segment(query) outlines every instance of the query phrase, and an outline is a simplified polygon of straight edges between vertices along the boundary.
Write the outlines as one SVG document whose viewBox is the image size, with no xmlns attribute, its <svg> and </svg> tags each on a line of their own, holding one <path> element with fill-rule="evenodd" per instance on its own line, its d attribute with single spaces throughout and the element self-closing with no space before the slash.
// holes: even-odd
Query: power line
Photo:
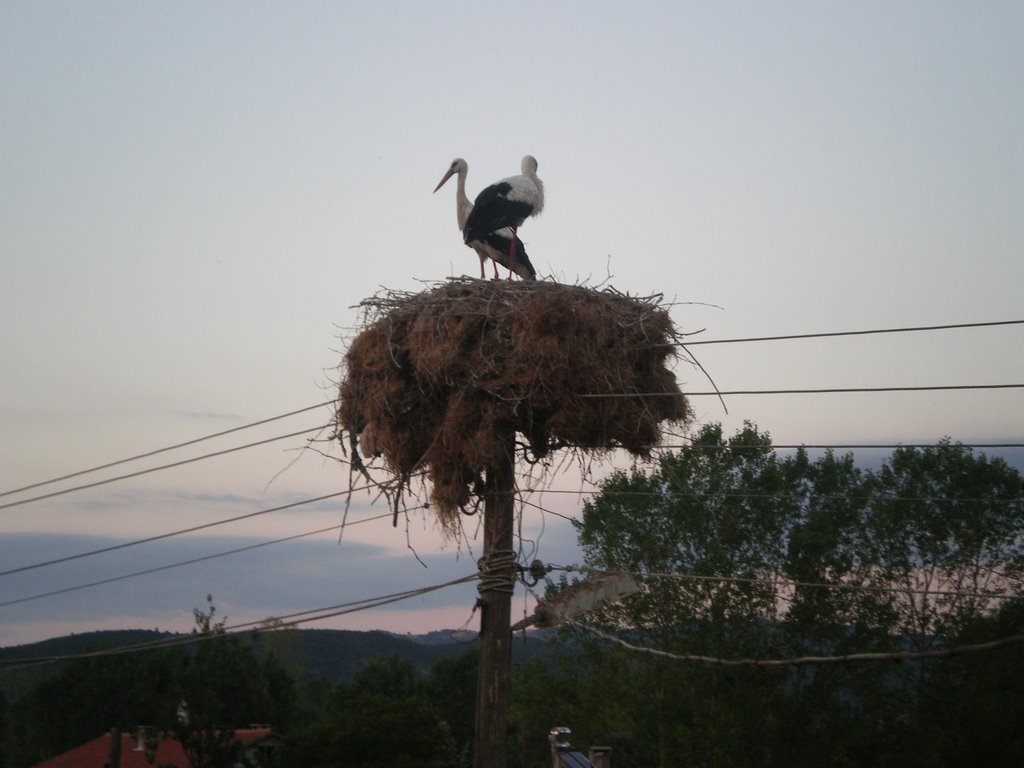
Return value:
<svg viewBox="0 0 1024 768">
<path fill-rule="evenodd" d="M 682 654 L 636 645 L 591 626 L 574 622 L 567 623 L 635 652 L 639 652 L 680 661 L 705 663 L 720 666 L 746 666 L 769 667 L 818 665 L 857 662 L 902 661 L 919 661 L 994 650 L 1016 644 L 1024 643 L 1024 635 L 1016 635 L 1002 638 L 989 642 L 918 651 L 858 653 L 833 656 L 806 656 L 790 658 L 759 659 L 755 658 L 725 658 L 694 654 Z"/>
<path fill-rule="evenodd" d="M 572 523 L 578 522 L 575 518 L 555 511 L 538 504 L 532 502 L 525 499 L 520 499 L 520 503 L 525 506 L 529 506 L 534 508 L 541 512 L 555 516 Z"/>
<path fill-rule="evenodd" d="M 165 470 L 255 447 L 313 432 L 321 431 L 332 425 L 328 424 L 291 433 L 205 454 L 187 459 L 112 477 L 102 480 L 76 486 L 0 505 L 0 511 L 30 503 L 57 497 L 78 491 L 97 487 L 115 482 Z"/>
<path fill-rule="evenodd" d="M 857 592 L 871 592 L 887 594 L 905 594 L 927 596 L 963 597 L 977 599 L 1013 599 L 1019 597 L 1018 593 L 1006 592 L 990 593 L 965 590 L 954 590 L 935 588 L 923 588 L 861 584 L 817 582 L 809 582 L 794 580 L 718 575 L 706 575 L 664 572 L 650 572 L 610 571 L 574 566 L 561 566 L 549 565 L 550 570 L 583 573 L 593 575 L 605 575 L 611 573 L 625 573 L 640 578 L 659 578 L 676 579 L 681 581 L 749 584 L 773 587 L 820 589 Z"/>
<path fill-rule="evenodd" d="M 1001 321 L 927 326 L 903 327 L 835 332 L 813 333 L 773 336 L 687 341 L 681 346 L 775 341 L 835 337 L 882 334 L 958 329 L 1015 325 L 1024 324 L 1024 320 Z"/>
<path fill-rule="evenodd" d="M 473 581 L 480 577 L 475 573 L 439 584 L 371 598 L 366 598 L 317 609 L 313 609 L 239 624 L 224 628 L 223 632 L 208 634 L 195 634 L 161 639 L 96 651 L 75 654 L 20 658 L 0 660 L 0 667 L 11 669 L 47 663 L 113 656 L 168 648 L 243 634 L 267 632 L 301 625 L 360 611 L 379 607 Z"/>
<path fill-rule="evenodd" d="M 336 398 L 236 427 L 202 436 L 179 443 L 149 451 L 17 488 L 0 492 L 0 498 L 95 472 L 199 443 L 284 419 L 326 406 L 334 405 L 338 402 Z M 1000 321 L 862 330 L 836 332 L 814 333 L 712 340 L 695 340 L 686 342 L 685 346 L 712 344 L 771 341 L 924 331 L 1003 326 L 1024 324 L 1024 320 Z M 907 391 L 921 388 L 872 388 L 852 390 L 744 390 L 719 394 L 750 394 L 807 393 L 857 391 Z M 720 393 L 700 392 L 687 394 L 691 396 L 701 396 L 716 395 Z M 1023 386 L 1019 385 L 980 385 L 984 387 L 999 386 Z M 951 387 L 957 389 L 978 387 Z M 609 395 L 583 395 L 588 396 L 613 396 Z M 219 454 L 209 454 L 203 458 Z"/>
<path fill-rule="evenodd" d="M 923 391 L 977 389 L 1024 388 L 1024 384 L 995 384 L 990 385 L 854 388 L 827 389 L 761 390 L 741 390 L 730 392 L 708 392 L 688 393 L 688 396 L 766 394 L 808 394 L 831 393 Z M 320 403 L 296 411 L 202 437 L 182 443 L 77 472 L 17 489 L 0 493 L 1 497 L 90 473 L 161 453 L 284 418 L 318 408 L 330 403 Z M 194 462 L 275 441 L 315 431 L 312 429 L 216 452 L 174 463 L 64 490 L 8 504 L 0 505 L 2 509 L 67 493 Z M 688 344 L 729 343 L 748 341 L 771 341 L 788 339 L 903 332 L 1017 324 L 1024 323 L 1024 321 L 1004 321 L 996 323 L 981 323 L 896 329 L 884 329 L 835 333 L 805 334 L 794 336 L 764 337 L 759 338 L 688 342 Z M 22 568 L 0 572 L 0 576 L 8 574 L 87 556 L 194 531 L 266 513 L 342 495 L 343 491 L 301 502 L 278 507 L 176 532 L 128 543 Z M 140 573 L 145 573 L 197 562 L 222 555 L 213 555 Z M 977 447 L 1024 447 L 1024 444 L 1005 444 L 1000 446 L 989 445 Z M 324 531 L 318 531 L 277 540 L 284 541 Z M 242 551 L 276 542 L 264 542 L 260 544 L 233 551 Z M 857 446 L 820 446 L 825 447 L 845 447 L 860 448 L 877 447 L 861 445 Z M 99 583 L 128 578 L 130 574 Z M 81 585 L 67 590 L 84 588 L 91 585 Z M 803 445 L 794 447 L 820 447 Z M 782 448 L 787 446 L 772 446 L 772 448 Z M 336 526 L 325 530 L 335 530 Z M 618 396 L 636 396 L 628 394 Z"/>
<path fill-rule="evenodd" d="M 334 405 L 338 402 L 336 398 L 232 428 L 92 467 L 6 491 L 0 492 L 1 497 L 25 491 L 167 452 L 311 411 L 321 407 Z M 684 346 L 805 339 L 927 331 L 1004 326 L 1024 324 L 1024 320 L 999 321 L 874 329 L 833 332 L 810 333 L 742 338 L 686 341 Z"/>
<path fill-rule="evenodd" d="M 669 489 L 662 491 L 635 491 L 598 488 L 592 489 L 545 489 L 543 493 L 570 495 L 601 495 L 635 497 L 658 497 L 709 498 L 767 500 L 771 499 L 782 500 L 880 502 L 960 503 L 968 504 L 1003 503 L 1011 504 L 1024 502 L 1024 497 L 1019 496 L 1010 498 L 968 497 L 877 495 L 859 495 L 812 493 L 800 493 L 720 491 L 685 491 L 677 489 Z"/>
<path fill-rule="evenodd" d="M 445 588 L 479 580 L 481 574 L 477 572 L 437 585 L 410 590 L 403 592 L 368 600 L 357 601 L 314 611 L 307 611 L 290 614 L 280 617 L 273 617 L 274 622 L 281 622 L 278 626 L 288 627 L 321 620 L 394 603 L 408 598 L 421 596 L 425 594 Z M 238 626 L 243 627 L 253 626 L 267 622 L 252 622 Z"/>
<path fill-rule="evenodd" d="M 45 494 L 0 505 L 0 510 L 11 508 L 68 494 L 156 472 L 181 466 L 321 430 L 334 424 L 320 426 L 201 455 L 187 459 L 68 488 Z M 853 444 L 774 444 L 770 446 L 750 445 L 707 445 L 684 443 L 680 444 L 663 444 L 655 447 L 662 449 L 744 450 L 759 450 L 763 448 L 774 450 L 817 449 L 894 449 L 910 448 L 921 449 L 938 447 L 937 443 L 917 444 L 901 443 Z M 948 447 L 971 449 L 1013 449 L 1024 448 L 1024 443 L 976 443 L 972 444 L 952 443 Z M 767 390 L 759 393 L 770 394 L 801 392 L 882 391 L 900 391 L 886 388 L 869 390 Z M 50 484 L 64 478 L 82 475 L 103 468 L 97 467 L 39 483 L 19 490 Z M 645 395 L 617 394 L 585 394 L 580 397 L 664 396 L 669 393 L 649 393 Z M 171 447 L 132 458 L 124 459 L 104 466 L 126 463 L 138 458 L 170 450 Z M 1024 385 L 977 385 L 981 387 L 1020 387 Z M 753 394 L 757 391 L 733 391 L 720 394 Z M 686 396 L 718 395 L 712 392 L 696 392 Z M 18 491 L 0 492 L 0 497 L 12 494 Z M 198 438 L 182 445 L 198 442 L 206 438 Z M 268 419 L 250 426 L 274 420 Z M 300 413 L 307 408 L 292 413 Z"/>
<path fill-rule="evenodd" d="M 768 449 L 769 450 L 794 450 L 798 449 L 829 450 L 884 449 L 888 450 L 907 449 L 931 449 L 936 448 L 973 449 L 1009 449 L 1024 448 L 1024 443 L 944 443 L 936 442 L 934 443 L 860 443 L 838 444 L 815 444 L 811 443 L 762 445 L 712 444 L 685 443 L 679 444 L 660 444 L 656 448 L 667 449 L 732 450 L 743 451 Z"/>
<path fill-rule="evenodd" d="M 107 553 L 176 536 L 208 529 L 226 524 L 333 498 L 357 491 L 365 490 L 374 486 L 366 486 L 332 493 L 253 512 L 217 521 L 118 544 L 33 564 L 0 571 L 0 577 L 14 574 Z"/>
<path fill-rule="evenodd" d="M 717 397 L 747 395 L 833 394 L 938 391 L 1014 389 L 1024 388 L 1024 383 L 1000 384 L 937 385 L 911 386 L 869 387 L 809 388 L 777 389 L 759 389 L 685 392 L 681 394 L 687 397 L 712 396 Z M 663 392 L 630 393 L 584 393 L 576 395 L 581 398 L 669 397 L 678 397 L 680 393 Z"/>
<path fill-rule="evenodd" d="M 208 561 L 265 547 L 329 532 L 344 530 L 346 527 L 392 517 L 392 512 L 382 514 L 359 520 L 335 525 L 303 533 L 266 541 L 173 563 L 90 582 L 67 587 L 10 600 L 0 602 L 0 608 L 23 603 L 126 580 L 137 577 L 165 571 L 176 568 Z"/>
<path fill-rule="evenodd" d="M 224 557 L 328 532 L 342 530 L 348 525 L 353 525 L 391 517 L 389 513 L 258 543 L 126 574 L 1 602 L 0 608 L 112 583 Z M 729 581 L 840 589 L 861 589 L 872 591 L 916 592 L 911 589 L 801 582 L 771 582 L 755 578 L 648 573 L 633 575 L 671 577 L 694 580 Z M 721 493 L 676 492 L 675 495 L 694 497 L 718 496 L 732 498 L 802 498 L 804 496 L 785 494 Z M 886 501 L 950 501 L 963 503 L 993 501 L 1013 502 L 1021 499 L 952 499 L 929 497 L 886 497 Z M 991 598 L 1013 597 L 1006 594 L 969 593 L 946 590 L 918 590 L 923 593 Z M 604 491 L 617 496 L 651 497 L 663 495 L 657 492 L 625 491 Z M 570 521 L 575 519 L 522 498 L 523 504 Z M 826 500 L 868 500 L 869 497 L 858 497 L 835 495 L 810 496 Z M 576 491 L 548 489 L 546 493 L 592 494 L 602 492 L 597 490 L 584 490 Z M 69 560 L 107 552 L 111 547 L 73 556 Z M 588 569 L 571 566 L 555 566 L 555 570 L 584 571 Z M 58 560 L 25 567 L 29 569 L 62 562 Z M 146 539 L 115 547 L 129 546 L 154 540 Z M 235 521 L 240 518 L 233 518 L 214 525 Z M 0 577 L 17 571 L 1 572 Z M 172 532 L 163 536 L 170 537 L 180 532 Z M 311 503 L 321 498 L 298 503 Z"/>
<path fill-rule="evenodd" d="M 7 491 L 0 492 L 0 497 L 14 494 L 77 477 L 174 450 L 263 425 L 297 415 L 328 405 L 335 404 L 336 400 L 305 407 L 275 416 L 266 418 L 237 427 L 210 434 L 179 443 L 74 472 Z"/>
<path fill-rule="evenodd" d="M 854 387 L 832 388 L 759 389 L 685 392 L 686 397 L 767 395 L 874 393 L 902 392 L 1011 389 L 1024 388 L 1024 384 L 935 385 L 888 387 Z M 299 414 L 337 402 L 336 399 L 241 426 L 101 465 L 0 493 L 0 497 L 6 496 L 148 457 Z M 25 499 L 0 505 L 1 510 L 90 488 L 219 456 L 325 428 L 334 424 L 328 424 L 320 427 L 251 443 L 152 468 Z M 724 343 L 732 341 L 754 341 L 896 332 L 907 331 L 1017 324 L 1024 321 L 1004 321 L 995 323 L 982 323 L 898 329 L 889 329 L 757 338 L 695 342 L 688 343 Z M 652 392 L 648 393 L 580 393 L 581 398 L 661 397 L 676 397 L 677 393 Z M 885 445 L 807 446 L 813 448 L 845 447 L 854 448 L 889 447 Z M 980 447 L 1024 447 L 1023 443 Z M 776 446 L 780 448 L 801 446 Z"/>
</svg>

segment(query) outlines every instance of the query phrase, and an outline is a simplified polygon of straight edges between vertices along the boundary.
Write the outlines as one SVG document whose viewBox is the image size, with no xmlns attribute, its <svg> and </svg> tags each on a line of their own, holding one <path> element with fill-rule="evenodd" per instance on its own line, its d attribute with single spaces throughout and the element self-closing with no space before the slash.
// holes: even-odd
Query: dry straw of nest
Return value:
<svg viewBox="0 0 1024 768">
<path fill-rule="evenodd" d="M 340 391 L 338 426 L 349 434 L 354 452 L 357 435 L 363 456 L 382 455 L 388 469 L 406 479 L 423 468 L 431 484 L 431 497 L 444 528 L 453 530 L 460 510 L 469 502 L 472 485 L 507 449 L 502 437 L 512 429 L 523 436 L 531 461 L 567 445 L 593 452 L 622 447 L 637 456 L 646 456 L 659 441 L 662 423 L 686 423 L 692 413 L 667 364 L 676 353 L 678 336 L 659 296 L 636 298 L 613 291 L 545 282 L 520 282 L 455 279 L 416 294 L 386 292 L 363 302 L 367 325 L 349 344 Z"/>
</svg>

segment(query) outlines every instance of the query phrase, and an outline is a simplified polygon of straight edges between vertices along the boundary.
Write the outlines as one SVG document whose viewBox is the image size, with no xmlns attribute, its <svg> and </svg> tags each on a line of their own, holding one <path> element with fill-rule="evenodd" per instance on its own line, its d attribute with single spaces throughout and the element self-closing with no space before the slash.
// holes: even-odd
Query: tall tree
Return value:
<svg viewBox="0 0 1024 768">
<path fill-rule="evenodd" d="M 353 768 L 402 768 L 416 766 L 428 768 L 461 768 L 460 754 L 443 714 L 435 703 L 422 695 L 423 685 L 411 660 L 393 655 L 377 657 L 356 673 L 349 682 L 338 686 L 331 705 L 318 719 L 291 735 L 284 757 L 284 765 L 306 768 L 333 768 L 338 765 Z"/>
<path fill-rule="evenodd" d="M 1024 523 L 1021 476 L 1013 468 L 946 441 L 930 449 L 899 449 L 876 473 L 857 468 L 851 456 L 826 455 L 812 463 L 804 451 L 780 459 L 766 434 L 749 423 L 727 440 L 717 425 L 706 426 L 694 437 L 693 446 L 661 458 L 652 472 L 615 473 L 586 507 L 578 527 L 587 566 L 635 572 L 644 588 L 621 606 L 604 609 L 589 620 L 655 650 L 723 658 L 839 654 L 870 650 L 899 651 L 955 642 L 968 628 L 984 624 L 1000 604 L 994 593 L 1020 588 Z M 627 764 L 670 765 L 683 762 L 711 766 L 940 764 L 943 751 L 922 747 L 940 728 L 948 738 L 950 719 L 936 726 L 936 693 L 968 686 L 964 677 L 945 673 L 932 681 L 926 673 L 942 662 L 779 669 L 729 668 L 632 655 L 579 632 L 572 637 L 583 659 L 571 677 L 574 690 L 603 690 L 603 695 L 562 697 L 566 708 L 617 735 Z M 569 677 L 547 683 L 549 695 L 557 698 Z M 975 734 L 959 733 L 965 743 Z"/>
<path fill-rule="evenodd" d="M 193 632 L 197 637 L 195 652 L 188 656 L 175 688 L 176 709 L 172 722 L 164 724 L 179 738 L 193 768 L 232 768 L 241 758 L 241 746 L 234 737 L 236 729 L 253 722 L 267 722 L 275 707 L 266 682 L 264 665 L 260 663 L 251 646 L 225 634 L 225 620 L 215 621 L 216 608 L 208 596 L 208 611 L 194 610 L 196 625 Z"/>
<path fill-rule="evenodd" d="M 1020 502 L 1024 485 L 1020 474 L 1001 460 L 974 455 L 972 450 L 946 440 L 933 447 L 920 449 L 898 448 L 871 481 L 872 503 L 860 543 L 866 558 L 878 568 L 881 582 L 901 587 L 892 605 L 899 618 L 899 632 L 920 646 L 941 642 L 994 606 L 993 598 L 986 595 L 1002 591 L 1024 574 L 1024 511 Z"/>
<path fill-rule="evenodd" d="M 757 643 L 756 619 L 775 620 L 779 608 L 773 584 L 785 568 L 786 534 L 800 504 L 798 493 L 806 457 L 802 452 L 795 459 L 780 459 L 772 449 L 770 438 L 748 422 L 735 436 L 724 440 L 720 424 L 707 425 L 694 437 L 693 447 L 661 458 L 654 473 L 617 473 L 603 484 L 601 495 L 584 505 L 583 520 L 576 525 L 587 564 L 596 568 L 629 570 L 643 575 L 647 589 L 622 611 L 630 626 L 648 632 L 666 644 L 683 632 L 688 642 L 699 621 L 710 651 L 735 649 L 742 638 Z"/>
<path fill-rule="evenodd" d="M 64 662 L 11 707 L 10 728 L 11 735 L 10 764 L 14 766 L 32 765 L 90 740 L 114 727 L 129 731 L 139 725 L 163 722 L 173 709 L 172 700 L 175 676 L 183 660 L 180 650 L 144 653 L 104 655 Z M 105 649 L 97 647 L 91 650 L 102 653 Z"/>
<path fill-rule="evenodd" d="M 471 764 L 473 742 L 474 738 L 478 653 L 476 646 L 470 646 L 467 650 L 459 654 L 440 659 L 435 663 L 423 684 L 423 694 L 446 722 L 462 762 L 466 765 Z"/>
<path fill-rule="evenodd" d="M 804 454 L 781 460 L 771 446 L 771 438 L 748 423 L 735 436 L 725 439 L 720 424 L 706 425 L 694 438 L 692 448 L 662 457 L 653 473 L 616 473 L 603 485 L 601 494 L 586 506 L 577 528 L 588 566 L 600 569 L 627 570 L 640 575 L 645 589 L 622 606 L 601 611 L 599 620 L 628 628 L 635 638 L 661 650 L 717 656 L 767 655 L 775 650 L 780 639 L 769 629 L 780 616 L 775 583 L 785 571 L 787 532 L 800 507 L 800 485 L 807 462 Z M 644 739 L 657 750 L 646 758 L 663 767 L 693 760 L 707 765 L 744 764 L 726 759 L 725 748 L 756 765 L 760 737 L 771 719 L 776 675 L 751 676 L 742 671 L 681 665 L 661 658 L 629 665 L 629 676 L 616 682 L 643 686 L 631 698 L 639 717 L 636 727 L 652 730 Z M 737 686 L 743 686 L 743 696 L 734 696 Z"/>
</svg>

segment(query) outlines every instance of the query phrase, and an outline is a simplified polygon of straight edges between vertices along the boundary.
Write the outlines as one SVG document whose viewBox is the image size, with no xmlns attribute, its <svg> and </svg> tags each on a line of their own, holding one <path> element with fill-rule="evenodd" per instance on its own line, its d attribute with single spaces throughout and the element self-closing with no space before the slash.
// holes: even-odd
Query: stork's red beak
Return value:
<svg viewBox="0 0 1024 768">
<path fill-rule="evenodd" d="M 440 181 L 436 187 L 435 186 L 434 192 L 438 191 L 455 172 L 455 170 L 450 168 Z"/>
</svg>

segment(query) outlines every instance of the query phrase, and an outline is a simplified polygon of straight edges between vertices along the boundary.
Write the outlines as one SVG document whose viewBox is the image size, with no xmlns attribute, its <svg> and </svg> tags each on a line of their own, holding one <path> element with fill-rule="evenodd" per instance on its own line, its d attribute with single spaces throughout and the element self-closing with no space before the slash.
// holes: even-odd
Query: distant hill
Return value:
<svg viewBox="0 0 1024 768">
<path fill-rule="evenodd" d="M 80 654 L 91 650 L 111 648 L 143 643 L 174 637 L 174 633 L 155 630 L 108 630 L 69 635 L 45 640 L 30 644 L 0 648 L 0 662 L 14 659 L 37 658 Z"/>
<path fill-rule="evenodd" d="M 380 656 L 398 656 L 409 659 L 419 671 L 426 672 L 441 658 L 460 653 L 474 645 L 473 640 L 461 643 L 449 638 L 446 643 L 436 638 L 428 638 L 423 641 L 412 635 L 403 636 L 381 631 L 307 630 L 288 630 L 260 636 L 256 643 L 264 650 L 274 652 L 282 662 L 292 668 L 299 668 L 309 677 L 320 677 L 335 682 L 346 680 L 369 661 Z"/>
<path fill-rule="evenodd" d="M 399 635 L 387 632 L 307 629 L 289 629 L 249 636 L 259 652 L 273 654 L 288 668 L 311 678 L 323 678 L 334 683 L 346 680 L 369 661 L 380 656 L 394 655 L 409 659 L 419 671 L 426 673 L 439 659 L 461 653 L 476 645 L 476 633 L 451 630 L 433 632 L 423 635 Z M 0 664 L 11 661 L 74 656 L 88 651 L 121 647 L 186 636 L 152 630 L 109 630 L 70 635 L 25 645 L 0 648 Z M 52 667 L 52 662 L 13 670 L 0 671 L 0 688 L 7 696 L 9 703 L 17 699 Z M 520 663 L 530 657 L 551 652 L 547 633 L 531 631 L 525 641 L 518 638 L 513 644 L 513 663 Z"/>
</svg>

